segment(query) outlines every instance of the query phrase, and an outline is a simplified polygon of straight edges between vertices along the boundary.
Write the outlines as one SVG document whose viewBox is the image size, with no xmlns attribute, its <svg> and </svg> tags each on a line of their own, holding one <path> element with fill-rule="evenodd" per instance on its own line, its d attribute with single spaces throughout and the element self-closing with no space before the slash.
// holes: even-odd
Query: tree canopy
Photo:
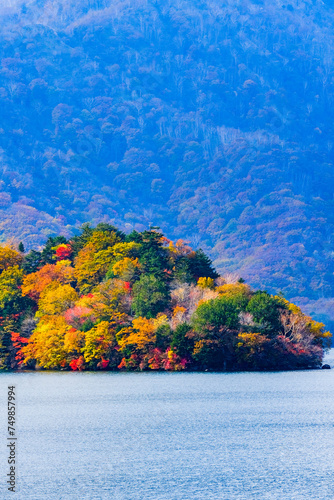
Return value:
<svg viewBox="0 0 334 500">
<path fill-rule="evenodd" d="M 8 244 L 3 246 L 0 274 L 0 369 L 33 368 L 71 370 L 218 370 L 315 368 L 321 365 L 323 355 L 329 345 L 331 334 L 325 331 L 324 326 L 304 314 L 300 308 L 279 296 L 273 296 L 265 291 L 254 291 L 242 280 L 219 275 L 215 270 L 209 257 L 202 251 L 195 251 L 180 239 L 175 243 L 164 236 L 157 228 L 123 235 L 117 228 L 101 224 L 95 227 L 84 225 L 81 233 L 69 239 L 55 237 L 48 240 L 45 249 L 40 250 L 35 265 L 31 265 L 32 252 L 25 253 Z M 182 271 L 178 264 L 182 258 Z"/>
</svg>

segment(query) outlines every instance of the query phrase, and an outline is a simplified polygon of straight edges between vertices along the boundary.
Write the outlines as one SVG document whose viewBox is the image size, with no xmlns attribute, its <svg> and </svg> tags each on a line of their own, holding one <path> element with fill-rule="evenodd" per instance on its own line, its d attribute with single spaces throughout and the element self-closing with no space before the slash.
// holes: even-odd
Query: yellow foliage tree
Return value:
<svg viewBox="0 0 334 500">
<path fill-rule="evenodd" d="M 23 270 L 19 269 L 19 268 L 16 264 L 15 266 L 7 268 L 0 274 L 0 309 L 4 308 L 6 304 L 12 301 L 19 299 L 21 295 L 20 286 L 23 276 Z"/>
<path fill-rule="evenodd" d="M 122 281 L 117 279 L 110 279 L 96 286 L 91 294 L 81 297 L 77 303 L 77 305 L 89 307 L 93 310 L 95 316 L 100 319 L 109 321 L 117 315 L 125 321 L 130 308 L 130 299 Z"/>
<path fill-rule="evenodd" d="M 36 314 L 37 317 L 41 317 L 47 315 L 59 315 L 63 313 L 68 309 L 74 306 L 75 303 L 78 298 L 78 296 L 74 288 L 69 285 L 62 285 L 58 283 L 52 283 L 46 287 L 40 295 L 40 299 L 38 305 L 38 310 Z"/>
<path fill-rule="evenodd" d="M 116 234 L 115 232 L 96 231 L 95 230 L 93 234 L 88 241 L 88 244 L 91 244 L 96 250 L 97 251 L 107 250 L 112 247 L 118 243 L 120 243 L 120 239 Z"/>
<path fill-rule="evenodd" d="M 140 244 L 134 242 L 126 243 L 121 242 L 115 233 L 95 232 L 83 249 L 81 249 L 75 261 L 75 274 L 78 284 L 81 293 L 89 293 L 105 276 L 108 270 L 119 261 L 126 258 L 131 259 L 136 251 L 140 248 Z M 133 260 L 132 264 L 127 267 L 129 273 L 133 267 L 134 271 L 139 266 L 138 261 Z M 117 271 L 121 271 L 121 268 L 116 268 Z M 129 265 L 129 260 L 125 262 Z M 125 272 L 125 268 L 122 270 Z"/>
<path fill-rule="evenodd" d="M 134 259 L 128 258 L 130 257 L 126 257 L 114 263 L 113 270 L 114 276 L 118 276 L 122 280 L 130 282 L 134 275 L 140 271 L 141 267 L 138 261 L 138 258 Z"/>
<path fill-rule="evenodd" d="M 90 292 L 104 277 L 114 259 L 114 254 L 113 247 L 120 243 L 120 238 L 113 232 L 95 231 L 91 238 L 89 239 L 87 244 L 80 250 L 75 260 L 75 276 L 81 293 L 85 294 Z"/>
<path fill-rule="evenodd" d="M 114 257 L 116 260 L 120 260 L 126 257 L 133 258 L 140 248 L 141 244 L 134 242 L 130 242 L 126 243 L 120 242 L 122 243 L 116 243 L 113 247 L 113 253 Z"/>
<path fill-rule="evenodd" d="M 132 320 L 132 327 L 130 327 L 120 334 L 118 336 L 118 343 L 122 349 L 130 345 L 139 350 L 146 350 L 156 342 L 156 328 L 153 320 L 142 317 L 139 317 Z"/>
<path fill-rule="evenodd" d="M 84 294 L 88 293 L 102 280 L 111 264 L 113 260 L 113 254 L 111 249 L 96 251 L 96 249 L 92 243 L 88 243 L 78 254 L 75 261 L 75 276 L 80 292 Z"/>
<path fill-rule="evenodd" d="M 251 294 L 251 290 L 249 286 L 249 285 L 242 283 L 235 283 L 233 284 L 224 284 L 220 286 L 216 287 L 216 291 L 221 295 L 226 295 L 230 297 L 240 295 L 250 296 Z"/>
<path fill-rule="evenodd" d="M 208 288 L 212 290 L 216 289 L 215 288 L 214 280 L 212 278 L 208 277 L 200 277 L 197 282 L 197 286 L 204 289 L 204 288 Z"/>
<path fill-rule="evenodd" d="M 157 317 L 152 319 L 153 324 L 155 332 L 160 326 L 167 325 L 168 325 L 168 318 L 165 314 L 161 313 L 158 313 Z"/>
<path fill-rule="evenodd" d="M 68 356 L 73 357 L 80 355 L 84 346 L 85 340 L 85 334 L 82 332 L 74 328 L 70 328 L 65 334 L 64 339 L 64 350 Z"/>
<path fill-rule="evenodd" d="M 115 336 L 114 332 L 107 321 L 102 321 L 90 330 L 85 333 L 85 346 L 83 350 L 84 358 L 87 363 L 94 361 L 102 360 L 109 357 L 111 349 L 116 345 Z"/>
<path fill-rule="evenodd" d="M 35 330 L 29 340 L 28 344 L 22 348 L 23 358 L 23 362 L 26 364 L 31 361 L 36 361 L 39 367 L 47 369 L 56 369 L 66 365 L 67 361 L 67 354 L 64 345 L 64 339 L 66 334 L 71 328 L 62 316 L 44 316 L 39 322 Z"/>
<path fill-rule="evenodd" d="M 10 245 L 1 245 L 0 248 L 0 272 L 14 266 L 20 266 L 23 260 L 23 257 L 21 253 L 17 251 Z"/>
</svg>

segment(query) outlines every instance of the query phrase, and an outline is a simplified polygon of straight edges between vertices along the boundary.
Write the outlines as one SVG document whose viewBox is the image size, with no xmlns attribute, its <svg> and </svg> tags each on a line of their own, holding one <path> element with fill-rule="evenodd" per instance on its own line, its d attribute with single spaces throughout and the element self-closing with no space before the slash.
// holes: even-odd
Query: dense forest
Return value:
<svg viewBox="0 0 334 500">
<path fill-rule="evenodd" d="M 222 3 L 212 0 L 119 0 L 10 0 L 0 5 L 0 229 L 2 242 L 13 236 L 29 249 L 44 245 L 48 237 L 62 234 L 68 238 L 84 221 L 113 223 L 127 233 L 148 229 L 152 225 L 160 226 L 169 238 L 185 237 L 196 248 L 202 248 L 213 260 L 219 272 L 238 272 L 254 286 L 278 291 L 327 322 L 333 317 L 334 276 L 333 221 L 334 156 L 333 142 L 334 12 L 330 2 L 302 0 L 228 0 Z"/>
<path fill-rule="evenodd" d="M 213 267 L 210 259 L 201 249 L 194 251 L 184 240 L 170 241 L 156 227 L 141 232 L 133 231 L 128 235 L 106 223 L 99 223 L 95 229 L 86 223 L 80 233 L 69 240 L 62 236 L 50 237 L 42 250 L 25 253 L 22 241 L 17 248 L 9 244 L 0 246 L 0 369 L 123 370 L 282 370 L 321 367 L 324 352 L 329 346 L 331 334 L 324 329 L 324 325 L 304 315 L 298 307 L 279 296 L 273 296 L 264 291 L 254 291 L 240 278 L 237 282 L 232 275 L 220 276 Z"/>
</svg>

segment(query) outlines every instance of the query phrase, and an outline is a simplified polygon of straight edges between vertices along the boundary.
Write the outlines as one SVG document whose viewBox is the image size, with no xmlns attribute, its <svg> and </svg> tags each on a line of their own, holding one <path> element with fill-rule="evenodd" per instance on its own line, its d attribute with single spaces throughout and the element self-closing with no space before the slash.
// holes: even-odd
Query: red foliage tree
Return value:
<svg viewBox="0 0 334 500">
<path fill-rule="evenodd" d="M 84 360 L 83 356 L 78 357 L 80 358 L 75 359 L 70 362 L 70 366 L 73 371 L 80 371 L 84 370 Z"/>
<path fill-rule="evenodd" d="M 73 251 L 71 246 L 68 244 L 60 244 L 56 249 L 56 254 L 57 260 L 64 260 L 69 258 Z"/>
<path fill-rule="evenodd" d="M 16 332 L 11 332 L 11 339 L 12 345 L 15 351 L 16 351 L 15 355 L 15 359 L 17 362 L 19 366 L 23 363 L 24 355 L 22 352 L 22 347 L 29 342 L 29 339 L 24 337 L 20 336 L 20 334 Z"/>
</svg>

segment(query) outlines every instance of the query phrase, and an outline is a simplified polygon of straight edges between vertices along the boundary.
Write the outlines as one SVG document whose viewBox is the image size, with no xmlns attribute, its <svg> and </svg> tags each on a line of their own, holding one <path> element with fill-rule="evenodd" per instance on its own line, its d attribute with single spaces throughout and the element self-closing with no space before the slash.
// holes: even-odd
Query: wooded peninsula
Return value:
<svg viewBox="0 0 334 500">
<path fill-rule="evenodd" d="M 79 234 L 69 239 L 62 236 L 50 237 L 41 251 L 32 250 L 26 254 L 23 244 L 5 243 L 0 248 L 0 369 L 95 370 L 166 370 L 170 371 L 191 370 L 282 370 L 316 368 L 321 366 L 324 353 L 330 346 L 331 333 L 324 330 L 324 325 L 303 314 L 300 308 L 289 302 L 281 295 L 273 296 L 262 290 L 254 291 L 243 280 L 232 275 L 220 276 L 213 267 L 211 260 L 202 250 L 193 250 L 183 239 L 174 242 L 166 238 L 156 226 L 142 232 L 134 231 L 127 235 L 110 224 L 100 223 L 95 228 L 88 224 L 82 226 Z"/>
</svg>

